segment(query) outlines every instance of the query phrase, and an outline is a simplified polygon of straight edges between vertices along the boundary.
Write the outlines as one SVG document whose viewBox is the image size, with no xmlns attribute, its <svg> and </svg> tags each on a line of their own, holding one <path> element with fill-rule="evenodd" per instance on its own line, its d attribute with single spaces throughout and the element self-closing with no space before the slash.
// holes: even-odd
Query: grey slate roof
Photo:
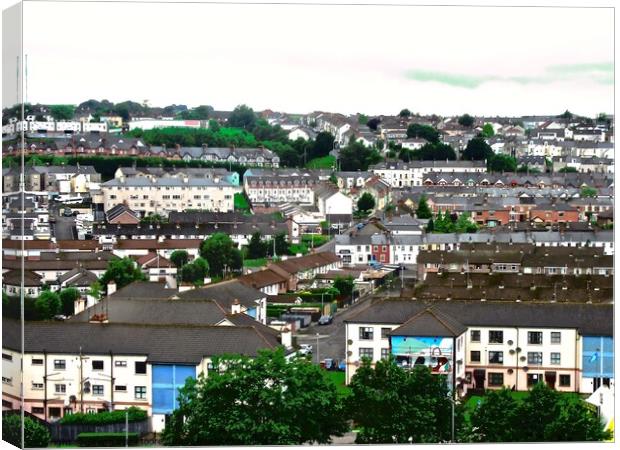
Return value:
<svg viewBox="0 0 620 450">
<path fill-rule="evenodd" d="M 590 335 L 613 336 L 613 304 L 581 304 L 506 302 L 456 301 L 432 301 L 433 307 L 448 315 L 455 317 L 465 326 L 493 326 L 545 328 L 577 328 L 582 335 Z M 347 322 L 352 323 L 379 323 L 401 324 L 428 307 L 432 304 L 415 300 L 397 299 L 385 299 L 377 301 L 350 318 Z"/>
<path fill-rule="evenodd" d="M 125 324 L 97 324 L 74 322 L 57 322 L 26 322 L 25 327 L 25 352 L 30 353 L 47 351 L 51 353 L 70 354 L 100 354 L 145 355 L 150 363 L 177 363 L 198 364 L 204 357 L 236 353 L 255 357 L 260 349 L 278 347 L 278 340 L 273 334 L 261 334 L 255 327 L 233 326 L 159 325 Z M 21 347 L 19 321 L 3 318 L 2 340 L 4 348 L 19 351 Z"/>
</svg>

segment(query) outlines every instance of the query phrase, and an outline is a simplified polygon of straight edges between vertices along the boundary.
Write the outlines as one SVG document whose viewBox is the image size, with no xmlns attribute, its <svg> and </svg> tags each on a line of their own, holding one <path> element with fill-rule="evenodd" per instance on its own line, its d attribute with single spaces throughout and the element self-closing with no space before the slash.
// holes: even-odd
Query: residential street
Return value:
<svg viewBox="0 0 620 450">
<path fill-rule="evenodd" d="M 370 299 L 375 296 L 371 295 L 363 298 L 353 305 L 346 309 L 337 312 L 332 323 L 328 325 L 318 325 L 314 323 L 297 334 L 297 344 L 309 344 L 313 346 L 313 362 L 317 363 L 322 360 L 329 358 L 341 360 L 345 358 L 345 328 L 344 321 L 353 316 L 363 309 L 370 305 Z"/>
</svg>

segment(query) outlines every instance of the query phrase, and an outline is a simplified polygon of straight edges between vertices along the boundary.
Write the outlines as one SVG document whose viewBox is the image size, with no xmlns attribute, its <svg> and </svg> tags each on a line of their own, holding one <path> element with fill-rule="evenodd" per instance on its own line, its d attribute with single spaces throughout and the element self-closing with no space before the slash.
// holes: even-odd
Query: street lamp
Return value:
<svg viewBox="0 0 620 450">
<path fill-rule="evenodd" d="M 317 363 L 320 367 L 320 345 L 319 338 L 319 334 L 317 331 L 316 335 L 317 341 Z"/>
</svg>

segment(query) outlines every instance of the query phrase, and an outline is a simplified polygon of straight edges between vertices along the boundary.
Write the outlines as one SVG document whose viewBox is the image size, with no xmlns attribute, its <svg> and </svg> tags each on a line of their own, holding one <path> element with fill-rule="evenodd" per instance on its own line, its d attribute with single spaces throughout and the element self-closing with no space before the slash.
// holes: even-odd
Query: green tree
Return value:
<svg viewBox="0 0 620 450">
<path fill-rule="evenodd" d="M 308 159 L 312 159 L 320 157 L 327 156 L 334 148 L 335 137 L 329 132 L 321 131 L 323 132 L 318 133 L 311 148 L 307 155 Z"/>
<path fill-rule="evenodd" d="M 235 271 L 241 269 L 242 263 L 242 258 L 239 249 L 237 249 L 234 243 L 228 235 L 224 233 L 216 233 L 201 243 L 200 250 L 200 255 L 207 261 L 209 269 L 210 276 L 223 276 L 225 268 L 228 271 Z"/>
<path fill-rule="evenodd" d="M 489 123 L 485 123 L 482 129 L 482 133 L 483 137 L 488 138 L 492 137 L 495 134 L 493 126 Z"/>
<path fill-rule="evenodd" d="M 253 129 L 256 123 L 257 118 L 252 108 L 251 108 L 246 105 L 238 105 L 232 112 L 228 119 L 227 124 L 232 127 L 242 128 L 248 130 Z"/>
<path fill-rule="evenodd" d="M 259 231 L 253 233 L 247 247 L 248 253 L 248 259 L 255 259 L 264 258 L 267 253 L 267 246 L 265 242 L 261 240 L 261 235 Z"/>
<path fill-rule="evenodd" d="M 50 441 L 50 434 L 48 430 L 45 426 L 29 417 L 25 416 L 23 424 L 24 426 L 24 448 L 44 448 L 48 446 Z M 19 448 L 22 447 L 21 431 L 22 425 L 20 414 L 3 414 L 2 421 L 2 439 Z"/>
<path fill-rule="evenodd" d="M 455 231 L 459 233 L 476 233 L 478 230 L 478 226 L 472 220 L 470 216 L 466 213 L 462 213 L 458 218 L 455 224 Z"/>
<path fill-rule="evenodd" d="M 432 218 L 430 218 L 427 224 L 426 231 L 427 233 L 431 233 L 434 232 L 435 227 L 434 226 L 434 222 Z"/>
<path fill-rule="evenodd" d="M 56 315 L 60 314 L 61 310 L 61 301 L 59 295 L 56 293 L 48 290 L 44 290 L 39 296 L 35 302 L 35 308 L 40 319 L 45 320 L 50 319 Z"/>
<path fill-rule="evenodd" d="M 406 109 L 402 109 L 399 113 L 399 116 L 402 118 L 407 118 L 411 116 L 411 113 L 409 109 L 405 108 Z"/>
<path fill-rule="evenodd" d="M 487 161 L 487 167 L 490 172 L 515 172 L 517 167 L 517 163 L 515 158 L 510 156 L 501 154 L 497 154 L 490 157 Z"/>
<path fill-rule="evenodd" d="M 200 375 L 197 380 L 189 379 L 179 393 L 179 406 L 173 413 L 162 435 L 162 441 L 165 445 L 184 446 L 245 445 L 300 445 L 306 443 L 326 444 L 330 442 L 332 436 L 341 436 L 348 428 L 342 402 L 335 385 L 319 367 L 302 358 L 286 362 L 282 348 L 274 351 L 261 351 L 256 358 L 237 355 L 214 358 L 213 365 L 223 369 L 210 371 L 208 376 Z"/>
<path fill-rule="evenodd" d="M 350 383 L 351 394 L 347 398 L 347 408 L 351 417 L 359 430 L 356 443 L 360 444 L 415 443 L 435 443 L 451 440 L 451 405 L 445 376 L 432 374 L 427 366 L 416 366 L 411 370 L 406 370 L 398 366 L 392 358 L 378 360 L 373 368 L 369 359 L 365 357 Z M 456 412 L 460 422 L 460 407 Z"/>
<path fill-rule="evenodd" d="M 102 287 L 100 282 L 98 281 L 94 281 L 96 282 L 92 283 L 87 294 L 98 300 L 100 299 L 102 291 Z"/>
<path fill-rule="evenodd" d="M 73 119 L 75 111 L 75 107 L 72 105 L 51 105 L 49 109 L 51 116 L 57 121 L 68 121 Z"/>
<path fill-rule="evenodd" d="M 219 123 L 215 120 L 211 119 L 208 123 L 208 129 L 213 132 L 216 133 L 220 131 L 221 129 L 221 127 Z"/>
<path fill-rule="evenodd" d="M 465 127 L 470 128 L 474 125 L 475 119 L 470 115 L 466 113 L 458 118 L 458 122 L 461 126 Z"/>
<path fill-rule="evenodd" d="M 431 126 L 413 123 L 408 126 L 407 131 L 407 138 L 422 138 L 432 143 L 438 143 L 440 135 L 438 131 Z"/>
<path fill-rule="evenodd" d="M 380 119 L 375 117 L 376 118 L 372 118 L 365 124 L 372 130 L 376 132 L 381 122 L 381 120 Z"/>
<path fill-rule="evenodd" d="M 374 198 L 370 193 L 366 192 L 360 196 L 360 197 L 357 202 L 357 206 L 358 210 L 366 212 L 371 212 L 374 208 L 376 203 Z"/>
<path fill-rule="evenodd" d="M 289 243 L 287 242 L 286 233 L 282 232 L 275 235 L 275 250 L 277 255 L 280 256 L 289 254 Z M 273 256 L 273 251 L 274 245 L 272 240 L 268 249 L 268 254 Z"/>
<path fill-rule="evenodd" d="M 354 286 L 354 281 L 352 276 L 342 277 L 339 276 L 334 279 L 333 287 L 339 291 L 340 295 L 345 296 L 351 296 Z"/>
<path fill-rule="evenodd" d="M 112 281 L 116 283 L 117 289 L 124 287 L 135 281 L 146 280 L 145 276 L 135 262 L 130 257 L 126 257 L 121 259 L 116 259 L 109 262 L 106 272 L 100 277 L 100 282 L 103 286 L 107 286 Z"/>
<path fill-rule="evenodd" d="M 559 173 L 576 173 L 578 172 L 576 168 L 575 167 L 565 166 L 558 170 Z"/>
<path fill-rule="evenodd" d="M 453 148 L 448 144 L 438 142 L 434 143 L 428 143 L 424 145 L 419 149 L 411 151 L 410 159 L 423 160 L 456 160 L 456 154 Z"/>
<path fill-rule="evenodd" d="M 170 256 L 170 261 L 176 266 L 174 267 L 180 268 L 187 264 L 189 260 L 189 255 L 187 251 L 183 250 L 174 250 Z"/>
<path fill-rule="evenodd" d="M 473 440 L 479 442 L 511 442 L 519 440 L 518 436 L 522 431 L 522 427 L 519 421 L 518 408 L 518 404 L 513 398 L 509 389 L 505 388 L 499 390 L 491 390 L 487 392 L 482 401 L 476 408 L 471 416 L 471 426 L 474 431 Z"/>
<path fill-rule="evenodd" d="M 592 187 L 587 186 L 583 186 L 580 191 L 580 196 L 583 197 L 595 197 L 599 194 L 598 193 L 597 189 Z"/>
<path fill-rule="evenodd" d="M 492 149 L 486 142 L 483 137 L 477 136 L 479 137 L 475 137 L 469 141 L 463 153 L 463 159 L 468 160 L 487 160 L 494 156 L 494 153 Z"/>
<path fill-rule="evenodd" d="M 431 219 L 432 217 L 432 213 L 430 208 L 428 204 L 426 196 L 422 195 L 419 201 L 416 211 L 416 217 L 420 219 Z"/>
<path fill-rule="evenodd" d="M 344 171 L 348 171 L 367 170 L 370 165 L 375 164 L 382 160 L 381 155 L 374 149 L 367 147 L 359 141 L 351 140 L 346 147 L 340 150 L 340 168 Z"/>
<path fill-rule="evenodd" d="M 81 296 L 80 292 L 75 288 L 70 287 L 62 290 L 59 294 L 60 299 L 61 303 L 61 314 L 68 316 L 72 316 L 75 312 L 74 306 L 76 300 L 78 300 Z"/>
</svg>

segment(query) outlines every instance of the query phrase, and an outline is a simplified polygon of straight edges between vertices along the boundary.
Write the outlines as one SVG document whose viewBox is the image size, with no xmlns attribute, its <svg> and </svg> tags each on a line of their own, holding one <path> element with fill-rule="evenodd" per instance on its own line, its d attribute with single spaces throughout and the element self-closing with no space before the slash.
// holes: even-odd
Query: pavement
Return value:
<svg viewBox="0 0 620 450">
<path fill-rule="evenodd" d="M 64 205 L 50 201 L 49 212 L 50 218 L 54 218 L 57 220 L 52 224 L 53 230 L 53 236 L 58 240 L 73 240 L 77 239 L 75 227 L 75 217 L 66 217 L 62 216 L 62 210 L 64 209 Z"/>
<path fill-rule="evenodd" d="M 297 344 L 309 344 L 313 346 L 313 362 L 318 364 L 321 361 L 327 358 L 336 359 L 340 360 L 345 359 L 346 345 L 345 346 L 346 334 L 344 321 L 348 319 L 370 305 L 370 301 L 373 295 L 368 295 L 357 300 L 357 302 L 345 309 L 339 310 L 335 315 L 331 324 L 327 325 L 319 325 L 315 323 L 300 331 L 296 334 Z"/>
</svg>

